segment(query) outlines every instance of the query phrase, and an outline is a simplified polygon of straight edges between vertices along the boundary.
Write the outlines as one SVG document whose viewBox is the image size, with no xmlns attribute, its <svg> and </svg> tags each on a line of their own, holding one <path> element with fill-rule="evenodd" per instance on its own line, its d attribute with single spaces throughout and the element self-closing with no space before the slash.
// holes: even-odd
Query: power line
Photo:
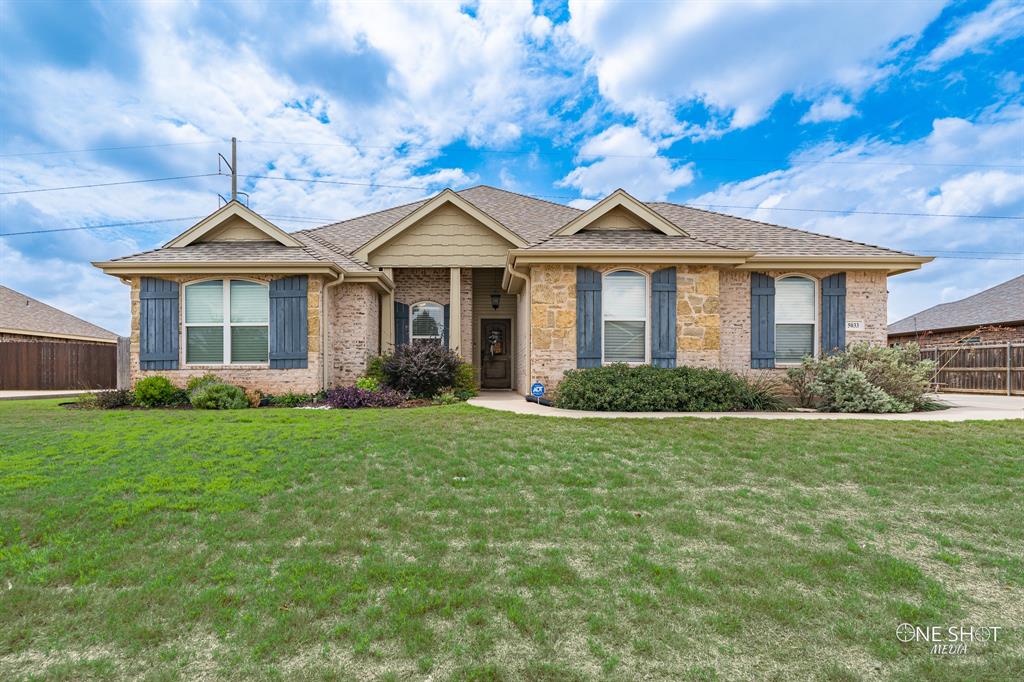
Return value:
<svg viewBox="0 0 1024 682">
<path fill-rule="evenodd" d="M 240 177 L 249 178 L 312 183 L 379 188 L 409 189 L 428 191 L 432 188 L 428 186 L 409 186 L 369 183 L 350 181 L 328 180 L 317 178 L 298 178 L 279 176 L 255 175 L 240 175 Z"/>
<path fill-rule="evenodd" d="M 118 227 L 135 226 L 171 222 L 193 220 L 198 220 L 204 216 L 190 216 L 188 217 L 170 218 L 105 224 L 60 228 L 16 232 L 0 233 L 0 237 L 62 232 L 84 230 L 114 228 Z"/>
<path fill-rule="evenodd" d="M 57 150 L 30 152 L 23 152 L 0 154 L 0 158 L 65 154 L 95 152 L 104 151 L 114 151 L 142 149 L 211 144 L 223 142 L 223 140 L 207 140 L 202 141 L 138 145 L 103 147 L 81 149 Z"/>
<path fill-rule="evenodd" d="M 340 143 L 273 140 L 243 140 L 249 144 L 264 145 L 283 145 L 333 147 L 356 149 L 375 149 L 399 151 L 404 148 L 449 153 L 489 154 L 511 156 L 563 156 L 566 152 L 558 151 L 528 150 L 507 150 L 463 147 L 455 148 L 407 144 L 393 145 L 368 145 L 353 143 Z M 835 165 L 913 166 L 930 167 L 1001 168 L 1024 168 L 1024 164 L 1003 164 L 897 161 L 846 160 L 832 159 L 810 159 L 804 163 Z M 792 163 L 792 159 L 778 158 L 699 156 L 658 156 L 669 161 L 676 161 L 756 163 Z M 595 155 L 602 158 L 622 158 L 645 159 L 652 157 L 648 154 L 603 154 Z"/>
<path fill-rule="evenodd" d="M 802 212 L 813 212 L 872 215 L 913 217 L 939 217 L 998 220 L 1024 220 L 1024 216 L 1010 216 L 988 215 L 931 213 L 856 210 L 803 208 L 747 206 L 720 204 L 697 204 L 687 203 L 686 206 L 694 207 L 723 208 L 757 210 L 772 210 Z"/>
<path fill-rule="evenodd" d="M 0 195 L 10 195 L 56 191 L 70 190 L 136 184 L 179 180 L 210 177 L 221 175 L 220 173 L 208 173 L 203 174 L 158 178 L 143 179 L 71 186 L 38 188 L 32 189 L 8 191 L 0 192 Z"/>
</svg>

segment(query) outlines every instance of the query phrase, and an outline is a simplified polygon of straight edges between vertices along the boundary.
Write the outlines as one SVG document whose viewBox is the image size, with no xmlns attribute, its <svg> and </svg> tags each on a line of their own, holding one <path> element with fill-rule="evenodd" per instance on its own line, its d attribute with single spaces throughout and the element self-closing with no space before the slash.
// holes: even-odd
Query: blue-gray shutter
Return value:
<svg viewBox="0 0 1024 682">
<path fill-rule="evenodd" d="M 676 267 L 670 267 L 653 272 L 651 280 L 651 353 L 652 365 L 656 367 L 671 368 L 676 367 L 676 351 L 677 347 L 676 332 Z"/>
<path fill-rule="evenodd" d="M 141 278 L 139 320 L 140 330 L 140 370 L 164 370 L 177 369 L 179 361 L 179 284 L 173 281 L 148 277 Z"/>
<path fill-rule="evenodd" d="M 408 304 L 404 304 L 396 301 L 394 305 L 395 337 L 395 347 L 408 344 L 410 336 L 409 319 L 410 309 Z"/>
<path fill-rule="evenodd" d="M 577 302 L 577 368 L 600 367 L 602 350 L 602 310 L 601 273 L 587 268 L 578 267 L 576 292 Z"/>
<path fill-rule="evenodd" d="M 307 301 L 308 279 L 306 275 L 302 275 L 271 280 L 269 290 L 269 368 L 285 369 L 304 368 L 308 367 L 308 334 Z"/>
<path fill-rule="evenodd" d="M 846 298 L 846 273 L 837 273 L 823 279 L 821 283 L 821 347 L 823 355 L 829 355 L 845 349 L 845 332 L 846 320 L 845 316 Z"/>
<path fill-rule="evenodd" d="M 773 368 L 775 364 L 775 316 L 774 311 L 775 283 L 773 278 L 763 273 L 751 273 L 751 368 Z"/>
<path fill-rule="evenodd" d="M 449 346 L 449 342 L 450 334 L 449 336 L 450 316 L 450 304 L 443 305 L 443 334 L 442 332 L 443 343 L 446 348 Z"/>
</svg>

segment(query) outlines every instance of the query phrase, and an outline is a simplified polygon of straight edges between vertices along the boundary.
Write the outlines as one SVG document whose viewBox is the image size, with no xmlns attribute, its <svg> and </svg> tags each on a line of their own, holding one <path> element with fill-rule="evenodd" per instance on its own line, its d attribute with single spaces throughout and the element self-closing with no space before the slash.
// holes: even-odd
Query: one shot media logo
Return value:
<svg viewBox="0 0 1024 682">
<path fill-rule="evenodd" d="M 943 626 L 918 626 L 908 623 L 903 623 L 896 627 L 896 638 L 903 643 L 919 642 L 931 644 L 931 653 L 939 655 L 961 655 L 968 653 L 968 645 L 993 643 L 998 642 L 1002 626 L 975 626 L 965 625 Z"/>
</svg>

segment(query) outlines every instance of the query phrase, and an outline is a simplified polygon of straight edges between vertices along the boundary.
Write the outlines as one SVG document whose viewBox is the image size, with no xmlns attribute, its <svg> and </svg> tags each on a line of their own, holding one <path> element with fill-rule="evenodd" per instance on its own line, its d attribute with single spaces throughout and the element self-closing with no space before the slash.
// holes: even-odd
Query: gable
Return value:
<svg viewBox="0 0 1024 682">
<path fill-rule="evenodd" d="M 255 212 L 236 201 L 231 201 L 165 244 L 163 248 L 179 248 L 200 242 L 237 241 L 270 241 L 293 247 L 302 247 L 301 242 Z"/>
<path fill-rule="evenodd" d="M 645 204 L 639 201 L 621 189 L 617 190 L 554 232 L 552 236 L 563 236 L 572 235 L 587 229 L 650 229 L 671 236 L 688 236 L 687 232 L 661 215 Z"/>
<path fill-rule="evenodd" d="M 625 230 L 658 231 L 638 216 L 622 206 L 616 206 L 604 214 L 598 217 L 580 230 L 580 232 L 606 230 Z"/>
<path fill-rule="evenodd" d="M 504 267 L 507 251 L 515 245 L 497 234 L 480 220 L 451 203 L 445 203 L 417 220 L 380 246 L 369 252 L 368 263 L 375 267 Z"/>
</svg>

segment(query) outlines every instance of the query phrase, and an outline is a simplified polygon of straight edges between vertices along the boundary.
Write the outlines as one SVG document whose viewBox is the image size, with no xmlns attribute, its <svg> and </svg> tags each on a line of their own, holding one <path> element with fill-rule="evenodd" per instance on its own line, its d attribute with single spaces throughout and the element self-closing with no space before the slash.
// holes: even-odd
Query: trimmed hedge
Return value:
<svg viewBox="0 0 1024 682">
<path fill-rule="evenodd" d="M 614 364 L 597 368 L 568 370 L 558 387 L 555 404 L 559 408 L 582 410 L 638 412 L 680 411 L 685 412 L 760 410 L 784 410 L 786 405 L 779 395 L 777 383 L 760 378 L 752 381 L 738 375 L 715 369 L 686 367 L 658 368 L 649 365 L 635 366 Z"/>
</svg>

